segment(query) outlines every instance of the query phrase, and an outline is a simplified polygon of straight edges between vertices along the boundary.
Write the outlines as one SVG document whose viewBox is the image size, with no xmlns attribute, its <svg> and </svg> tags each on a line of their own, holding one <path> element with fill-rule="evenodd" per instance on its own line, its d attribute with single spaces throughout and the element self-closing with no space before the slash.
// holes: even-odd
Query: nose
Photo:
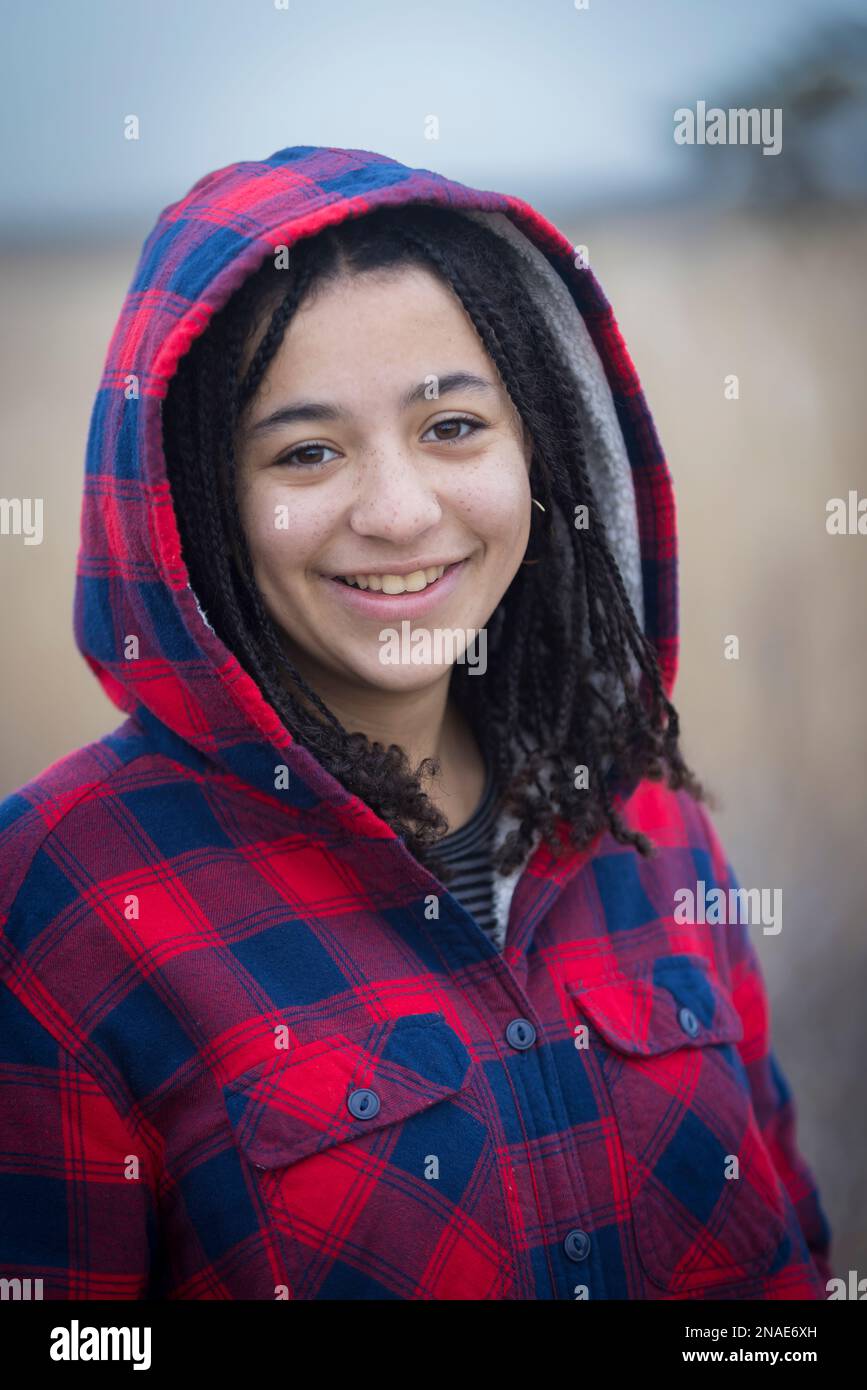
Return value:
<svg viewBox="0 0 867 1390">
<path fill-rule="evenodd" d="M 443 512 L 436 491 L 424 475 L 424 461 L 416 462 L 397 449 L 387 449 L 372 458 L 359 470 L 350 515 L 350 527 L 359 536 L 379 538 L 398 544 L 405 544 L 415 539 L 440 521 Z"/>
</svg>

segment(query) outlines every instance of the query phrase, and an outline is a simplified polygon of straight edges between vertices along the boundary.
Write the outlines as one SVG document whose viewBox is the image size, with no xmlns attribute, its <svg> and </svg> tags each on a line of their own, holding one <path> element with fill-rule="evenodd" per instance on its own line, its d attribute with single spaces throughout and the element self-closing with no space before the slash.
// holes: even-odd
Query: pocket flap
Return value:
<svg viewBox="0 0 867 1390">
<path fill-rule="evenodd" d="M 600 983 L 585 985 L 579 981 L 566 981 L 566 988 L 580 1010 L 611 1047 L 627 1055 L 656 1055 L 687 1047 L 702 1047 L 710 1044 L 739 1042 L 743 1037 L 743 1025 L 740 1017 L 721 985 L 708 973 L 708 964 L 703 957 L 683 954 L 664 957 L 628 972 L 619 973 Z"/>
<path fill-rule="evenodd" d="M 337 1032 L 287 1051 L 281 1051 L 224 1086 L 225 1102 L 239 1143 L 255 1166 L 263 1169 L 279 1167 L 402 1120 L 461 1090 L 467 1082 L 471 1061 L 469 1051 L 441 1014 L 429 1013 L 389 1019 L 350 1034 Z M 358 1118 L 350 1108 L 350 1097 L 357 1091 L 373 1092 L 373 1097 L 356 1097 L 356 1108 L 366 1109 L 369 1117 Z"/>
</svg>

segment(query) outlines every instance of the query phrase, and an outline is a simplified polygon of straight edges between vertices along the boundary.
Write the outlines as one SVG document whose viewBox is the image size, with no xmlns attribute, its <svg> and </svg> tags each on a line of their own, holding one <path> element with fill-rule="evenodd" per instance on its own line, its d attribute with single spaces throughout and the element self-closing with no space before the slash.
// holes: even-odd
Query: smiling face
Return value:
<svg viewBox="0 0 867 1390">
<path fill-rule="evenodd" d="M 449 678 L 448 663 L 392 664 L 383 659 L 383 632 L 409 620 L 412 632 L 481 629 L 489 620 L 524 557 L 529 533 L 531 440 L 461 303 L 438 277 L 419 266 L 355 273 L 322 283 L 295 314 L 256 396 L 242 418 L 236 440 L 239 505 L 258 587 L 294 664 L 319 693 L 354 688 L 409 692 Z"/>
</svg>

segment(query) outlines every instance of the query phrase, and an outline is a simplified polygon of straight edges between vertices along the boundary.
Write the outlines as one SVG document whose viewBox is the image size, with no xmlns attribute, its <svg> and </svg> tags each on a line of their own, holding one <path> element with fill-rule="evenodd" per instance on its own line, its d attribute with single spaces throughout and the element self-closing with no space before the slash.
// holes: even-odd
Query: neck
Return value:
<svg viewBox="0 0 867 1390">
<path fill-rule="evenodd" d="M 361 684 L 350 686 L 323 671 L 305 677 L 348 732 L 360 732 L 387 748 L 394 743 L 404 750 L 414 773 L 425 758 L 437 761 L 439 773 L 426 773 L 419 779 L 425 792 L 449 822 L 449 832 L 457 829 L 469 819 L 482 797 L 485 775 L 484 760 L 470 725 L 449 693 L 451 670 L 447 670 L 439 680 L 414 691 L 386 691 Z"/>
</svg>

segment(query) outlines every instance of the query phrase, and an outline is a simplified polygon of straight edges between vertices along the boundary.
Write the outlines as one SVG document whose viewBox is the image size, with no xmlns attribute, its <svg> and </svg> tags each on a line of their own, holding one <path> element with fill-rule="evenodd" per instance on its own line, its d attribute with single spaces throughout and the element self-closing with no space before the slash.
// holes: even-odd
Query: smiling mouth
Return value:
<svg viewBox="0 0 867 1390">
<path fill-rule="evenodd" d="M 406 593 L 420 593 L 437 584 L 445 573 L 454 568 L 454 564 L 433 566 L 426 569 L 421 569 L 405 575 L 397 575 L 388 573 L 376 574 L 354 574 L 333 576 L 334 580 L 349 586 L 372 593 L 379 593 L 387 597 L 400 595 Z"/>
</svg>

